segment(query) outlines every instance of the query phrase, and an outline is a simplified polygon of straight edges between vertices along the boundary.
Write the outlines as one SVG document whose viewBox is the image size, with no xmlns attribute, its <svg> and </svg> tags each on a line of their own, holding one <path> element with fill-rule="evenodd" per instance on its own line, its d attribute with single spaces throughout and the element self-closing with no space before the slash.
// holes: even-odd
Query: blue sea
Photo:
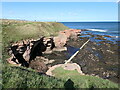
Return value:
<svg viewBox="0 0 120 90">
<path fill-rule="evenodd" d="M 64 25 L 70 28 L 77 29 L 86 29 L 89 31 L 81 32 L 84 34 L 89 33 L 97 35 L 108 35 L 113 37 L 115 41 L 116 41 L 120 40 L 118 39 L 120 34 L 118 31 L 118 22 L 62 22 Z"/>
<path fill-rule="evenodd" d="M 83 30 L 80 37 L 89 37 L 90 41 L 95 42 L 96 42 L 97 45 L 102 45 L 102 44 L 98 42 L 104 41 L 106 40 L 100 40 L 96 39 L 96 34 L 97 35 L 108 35 L 112 37 L 106 37 L 104 36 L 105 39 L 113 42 L 110 43 L 118 44 L 118 41 L 120 41 L 119 36 L 120 34 L 118 30 L 118 22 L 62 22 L 64 25 L 70 28 L 75 29 L 86 29 L 84 32 Z M 73 46 L 69 46 L 67 47 L 68 51 L 68 54 L 67 58 L 70 58 L 78 49 L 79 51 L 79 49 Z M 95 37 L 92 37 L 91 34 L 95 36 Z"/>
</svg>

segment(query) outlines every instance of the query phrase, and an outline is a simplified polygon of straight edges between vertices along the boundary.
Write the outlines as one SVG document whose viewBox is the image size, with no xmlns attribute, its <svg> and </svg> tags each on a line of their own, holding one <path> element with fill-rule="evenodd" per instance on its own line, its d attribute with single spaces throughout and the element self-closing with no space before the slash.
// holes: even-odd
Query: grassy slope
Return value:
<svg viewBox="0 0 120 90">
<path fill-rule="evenodd" d="M 16 41 L 28 38 L 37 38 L 41 36 L 44 36 L 57 35 L 57 32 L 61 30 L 68 29 L 67 27 L 60 23 L 54 22 L 38 22 L 22 21 L 7 20 L 3 20 L 3 26 L 2 24 L 3 28 L 3 37 L 4 41 L 2 42 L 6 42 L 4 44 L 6 45 L 7 44 L 8 46 L 9 42 L 14 41 Z"/>
<path fill-rule="evenodd" d="M 57 35 L 58 31 L 66 29 L 67 29 L 69 28 L 60 23 L 54 22 L 38 22 L 24 21 L 8 20 L 4 20 L 2 21 L 3 25 L 2 24 L 3 28 L 2 26 L 3 33 L 2 31 L 3 39 L 3 45 L 4 43 L 3 48 L 4 50 L 3 51 L 4 55 L 2 56 L 6 58 L 8 57 L 6 51 L 6 46 L 7 48 L 10 44 L 10 42 L 14 42 L 24 39 L 32 38 L 35 39 L 41 37 L 39 36 L 44 36 Z"/>
<path fill-rule="evenodd" d="M 24 39 L 33 38 L 35 39 L 41 37 L 39 36 L 44 36 L 57 35 L 57 32 L 61 30 L 67 29 L 69 28 L 60 23 L 54 22 L 37 22 L 25 21 L 7 20 L 2 20 L 2 27 L 3 47 L 3 74 L 2 72 L 3 78 L 3 87 L 6 88 L 18 88 L 22 87 L 27 88 L 54 88 L 52 87 L 61 88 L 59 87 L 63 88 L 63 86 L 64 82 L 57 79 L 52 78 L 47 76 L 43 76 L 39 75 L 33 71 L 28 70 L 30 69 L 25 68 L 24 70 L 20 68 L 24 68 L 23 67 L 19 67 L 17 68 L 13 66 L 11 66 L 5 62 L 6 58 L 10 57 L 9 56 L 7 53 L 7 48 L 10 44 L 10 42 L 15 42 Z"/>
<path fill-rule="evenodd" d="M 28 88 L 63 88 L 66 80 L 61 80 L 46 76 L 42 76 L 37 73 L 36 74 L 33 70 L 21 67 L 19 67 L 11 66 L 4 62 L 6 58 L 10 57 L 7 54 L 7 47 L 9 46 L 10 42 L 14 42 L 20 40 L 30 38 L 38 38 L 40 36 L 45 35 L 43 36 L 57 35 L 57 32 L 61 30 L 68 29 L 68 28 L 63 25 L 64 24 L 53 22 L 35 22 L 25 21 L 7 20 L 3 20 L 3 33 L 2 31 L 3 37 L 3 87 L 6 88 L 23 88 L 21 87 Z M 79 86 L 79 82 L 77 86 L 78 88 Z M 83 78 L 85 77 L 81 77 L 79 78 Z M 88 87 L 87 85 L 86 88 Z"/>
<path fill-rule="evenodd" d="M 12 67 L 7 68 L 9 67 L 4 67 L 3 70 L 3 88 L 63 88 L 64 84 L 65 81 L 64 81 L 58 79 L 53 78 L 55 77 L 49 77 L 44 75 L 40 75 L 34 71 L 30 69 L 28 69 L 21 67 L 17 67 L 13 66 L 15 67 L 10 66 Z"/>
<path fill-rule="evenodd" d="M 61 67 L 56 68 L 53 72 L 53 73 L 55 76 L 55 77 L 60 79 L 65 80 L 71 79 L 74 83 L 74 86 L 78 88 L 92 88 L 90 87 L 99 88 L 118 88 L 118 85 L 108 80 L 104 80 L 98 77 L 90 76 L 86 75 L 88 76 L 84 75 L 80 75 L 76 70 L 68 71 L 70 70 L 65 70 Z"/>
</svg>

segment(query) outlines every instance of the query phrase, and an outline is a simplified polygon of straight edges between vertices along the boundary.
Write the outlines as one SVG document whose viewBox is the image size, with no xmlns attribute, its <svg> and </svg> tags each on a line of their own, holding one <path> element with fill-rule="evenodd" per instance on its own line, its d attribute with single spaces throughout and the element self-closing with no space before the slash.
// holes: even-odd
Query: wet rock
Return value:
<svg viewBox="0 0 120 90">
<path fill-rule="evenodd" d="M 118 73 L 117 75 L 118 70 L 113 70 L 116 68 L 113 66 L 118 66 L 118 57 L 117 59 L 118 55 L 119 55 L 117 50 L 118 46 L 119 45 L 115 44 L 112 42 L 108 40 L 103 41 L 99 42 L 96 42 L 91 40 L 77 55 L 72 61 L 74 63 L 76 63 L 80 65 L 82 69 L 83 73 L 90 75 L 92 74 L 96 76 L 97 74 L 99 77 L 106 78 L 115 82 L 117 82 L 118 76 L 117 78 Z M 67 46 L 72 46 L 76 48 L 78 48 L 84 44 L 89 38 L 87 37 L 79 37 L 77 40 L 71 39 L 70 38 L 68 42 L 67 40 Z M 52 63 L 48 65 L 53 65 L 63 63 L 63 60 L 60 60 L 62 56 L 62 59 L 66 60 L 67 59 L 66 56 L 68 52 L 62 52 L 60 55 L 60 57 L 57 56 L 55 51 L 54 53 L 55 55 L 51 55 L 53 56 L 52 59 L 56 60 Z M 104 36 L 99 36 L 101 35 L 96 36 L 96 35 L 89 34 L 89 35 L 94 37 L 95 40 L 95 36 L 97 38 L 104 38 Z M 105 71 L 110 71 L 105 74 L 103 74 L 103 72 L 107 72 Z M 56 58 L 55 58 L 56 56 L 58 57 Z M 113 72 L 110 72 L 111 71 Z"/>
<path fill-rule="evenodd" d="M 90 33 L 87 34 L 91 37 L 92 37 L 91 41 L 82 49 L 80 51 L 77 55 L 72 61 L 74 63 L 76 63 L 80 65 L 82 69 L 83 73 L 90 75 L 98 75 L 99 77 L 106 78 L 115 82 L 117 82 L 118 76 L 119 78 L 118 71 L 118 70 L 116 66 L 118 66 L 118 58 L 117 58 L 119 54 L 118 51 L 118 44 L 114 44 L 113 42 L 106 39 L 105 39 L 102 41 L 96 42 L 96 40 L 98 40 L 105 38 L 107 36 L 95 35 L 94 35 Z M 80 37 L 76 37 L 78 38 L 76 40 L 72 38 L 68 38 L 71 34 L 71 32 L 68 32 L 66 29 L 64 32 L 60 32 L 60 35 L 56 36 L 58 37 L 53 37 L 53 41 L 56 47 L 51 50 L 51 45 L 49 42 L 48 45 L 48 51 L 53 51 L 50 53 L 43 53 L 42 51 L 44 59 L 40 59 L 40 61 L 35 61 L 35 64 L 32 66 L 30 67 L 36 67 L 34 68 L 38 71 L 44 72 L 45 71 L 40 68 L 43 68 L 38 66 L 40 65 L 44 67 L 46 67 L 43 65 L 45 64 L 48 66 L 53 66 L 57 64 L 62 64 L 66 61 L 65 60 L 69 59 L 68 56 L 70 53 L 65 50 L 63 51 L 59 51 L 58 46 L 59 47 L 63 48 L 63 46 L 67 47 L 68 46 L 72 46 L 76 48 L 80 48 L 89 38 L 90 37 L 82 37 L 82 33 Z M 47 42 L 51 41 L 49 40 L 51 39 L 46 39 L 45 42 L 43 40 L 43 44 L 46 45 L 47 45 Z M 18 53 L 20 49 L 17 52 L 16 48 L 19 46 L 15 45 L 17 46 L 13 45 L 16 47 L 14 47 L 13 51 L 16 50 L 14 53 Z M 31 66 L 33 61 L 33 63 L 34 63 L 34 59 L 32 62 L 31 60 Z M 35 41 L 34 39 L 33 43 L 34 41 L 33 45 L 37 40 Z M 54 49 L 58 50 L 58 51 L 54 51 Z M 33 47 L 32 44 L 31 47 Z M 41 62 L 46 62 L 43 64 L 44 63 Z M 39 64 L 39 65 L 37 64 L 38 62 Z M 63 37 L 64 35 L 64 39 Z M 108 35 L 107 37 L 109 37 Z M 95 40 L 93 40 L 94 38 Z M 67 32 L 69 33 L 66 33 Z M 74 38 L 74 35 L 73 36 Z"/>
<path fill-rule="evenodd" d="M 48 69 L 48 68 L 45 64 L 45 63 L 39 60 L 33 60 L 32 62 L 31 60 L 29 67 L 30 67 L 36 71 L 41 73 L 45 73 Z"/>
<path fill-rule="evenodd" d="M 108 37 L 112 38 L 112 36 L 106 35 L 104 35 L 104 37 Z"/>
<path fill-rule="evenodd" d="M 107 40 L 105 38 L 101 37 L 96 37 L 98 38 L 94 38 L 96 39 L 103 40 Z"/>
</svg>

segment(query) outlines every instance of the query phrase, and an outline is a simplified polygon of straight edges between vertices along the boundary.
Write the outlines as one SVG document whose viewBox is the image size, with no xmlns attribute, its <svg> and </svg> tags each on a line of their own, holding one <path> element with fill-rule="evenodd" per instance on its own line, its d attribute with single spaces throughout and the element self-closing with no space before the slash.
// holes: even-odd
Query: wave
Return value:
<svg viewBox="0 0 120 90">
<path fill-rule="evenodd" d="M 114 38 L 120 38 L 120 36 L 111 36 Z"/>
<path fill-rule="evenodd" d="M 102 35 L 107 35 L 106 34 L 114 38 L 120 38 L 120 33 L 117 31 L 109 31 L 111 30 L 107 31 L 109 30 L 99 29 L 88 29 L 86 30 L 98 32 L 103 32 Z M 106 32 L 108 33 L 105 33 Z M 103 33 L 104 33 L 105 34 L 103 34 Z"/>
<path fill-rule="evenodd" d="M 92 31 L 103 32 L 107 32 L 107 30 L 99 29 L 88 29 L 86 30 Z"/>
</svg>

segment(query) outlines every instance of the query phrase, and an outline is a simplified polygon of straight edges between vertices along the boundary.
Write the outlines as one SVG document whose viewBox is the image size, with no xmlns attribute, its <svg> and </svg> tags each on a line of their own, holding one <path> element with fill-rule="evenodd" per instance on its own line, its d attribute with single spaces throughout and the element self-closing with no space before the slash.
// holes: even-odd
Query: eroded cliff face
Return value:
<svg viewBox="0 0 120 90">
<path fill-rule="evenodd" d="M 10 53 L 11 57 L 7 59 L 8 62 L 15 65 L 21 66 L 30 67 L 34 69 L 36 69 L 36 71 L 38 71 L 42 72 L 46 71 L 47 68 L 43 61 L 42 62 L 39 60 L 40 61 L 35 61 L 38 56 L 39 58 L 40 59 L 40 57 L 43 57 L 43 52 L 44 54 L 47 53 L 51 53 L 54 49 L 54 51 L 58 49 L 62 48 L 66 45 L 68 40 L 72 37 L 72 38 L 76 39 L 79 34 L 80 34 L 81 30 L 71 29 L 69 30 L 65 30 L 61 32 L 59 32 L 58 36 L 54 37 L 42 37 L 36 40 L 33 39 L 29 40 L 25 40 L 17 42 L 11 45 L 11 47 L 9 49 L 9 55 Z M 62 50 L 64 50 L 63 48 Z"/>
</svg>

